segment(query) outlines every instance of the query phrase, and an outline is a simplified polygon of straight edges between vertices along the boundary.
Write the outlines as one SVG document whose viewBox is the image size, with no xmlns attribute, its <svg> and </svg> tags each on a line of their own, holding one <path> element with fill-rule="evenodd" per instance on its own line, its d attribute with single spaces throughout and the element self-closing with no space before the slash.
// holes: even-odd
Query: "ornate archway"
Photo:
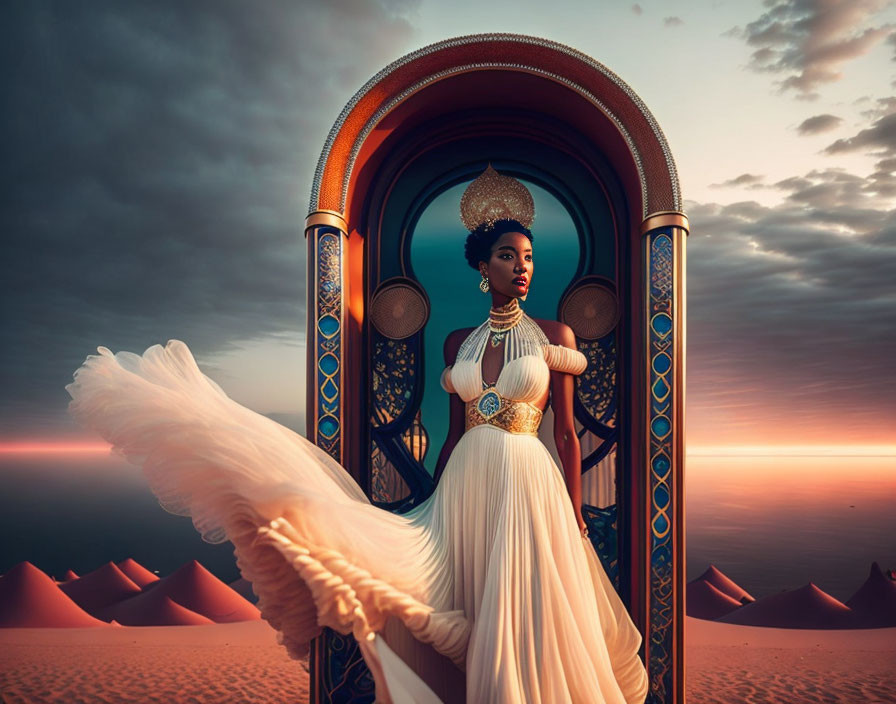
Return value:
<svg viewBox="0 0 896 704">
<path fill-rule="evenodd" d="M 555 195 L 573 217 L 580 241 L 579 266 L 560 303 L 560 316 L 576 306 L 579 314 L 598 298 L 613 301 L 620 313 L 598 338 L 575 326 L 579 347 L 592 362 L 579 384 L 576 416 L 595 441 L 594 463 L 615 449 L 618 510 L 612 515 L 620 592 L 643 635 L 651 702 L 684 700 L 684 427 L 685 241 L 688 229 L 673 159 L 659 126 L 636 94 L 606 67 L 574 49 L 539 38 L 503 33 L 452 38 L 408 54 L 379 72 L 347 104 L 329 133 L 316 171 L 306 229 L 308 252 L 308 436 L 344 465 L 374 499 L 378 498 L 372 456 L 401 475 L 408 504 L 431 488 L 421 462 L 427 438 L 418 414 L 423 385 L 422 345 L 428 302 L 407 261 L 408 244 L 422 208 L 445 189 L 473 178 L 491 161 L 499 170 L 536 183 Z M 417 309 L 420 324 L 394 334 L 371 319 L 386 289 Z M 384 400 L 374 392 L 376 369 L 393 363 L 397 343 L 408 375 L 394 374 L 397 392 Z M 327 645 L 318 645 L 312 692 L 317 701 L 328 701 Z M 357 662 L 341 662 L 343 682 Z"/>
</svg>

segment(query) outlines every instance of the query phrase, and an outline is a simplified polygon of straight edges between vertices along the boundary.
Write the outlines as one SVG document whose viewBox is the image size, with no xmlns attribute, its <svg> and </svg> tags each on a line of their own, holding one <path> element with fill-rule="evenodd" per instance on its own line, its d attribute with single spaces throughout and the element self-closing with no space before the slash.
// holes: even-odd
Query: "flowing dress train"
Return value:
<svg viewBox="0 0 896 704">
<path fill-rule="evenodd" d="M 164 508 L 188 516 L 207 541 L 232 541 L 238 567 L 258 595 L 260 610 L 292 657 L 302 657 L 323 626 L 354 635 L 376 680 L 378 702 L 438 702 L 434 694 L 389 648 L 380 635 L 389 616 L 398 619 L 416 639 L 448 657 L 466 673 L 467 702 L 536 703 L 597 702 L 641 704 L 647 693 L 647 676 L 637 652 L 642 639 L 606 575 L 590 542 L 580 535 L 560 470 L 537 436 L 512 433 L 486 423 L 470 428 L 458 442 L 431 497 L 402 516 L 374 507 L 344 469 L 320 449 L 297 434 L 237 404 L 200 371 L 185 344 L 175 340 L 139 355 L 100 348 L 75 373 L 70 410 L 81 423 L 95 429 L 131 462 L 140 465 Z M 551 368 L 562 369 L 577 352 L 547 344 L 540 354 L 522 355 L 503 365 L 496 390 L 507 399 L 536 400 L 546 391 Z M 460 360 L 443 375 L 443 384 L 469 402 L 483 392 L 480 364 Z"/>
</svg>

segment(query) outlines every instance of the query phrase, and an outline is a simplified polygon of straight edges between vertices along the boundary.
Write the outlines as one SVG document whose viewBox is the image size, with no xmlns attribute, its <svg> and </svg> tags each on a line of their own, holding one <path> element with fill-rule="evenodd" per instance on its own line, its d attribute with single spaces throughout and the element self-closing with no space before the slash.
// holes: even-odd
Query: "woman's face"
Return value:
<svg viewBox="0 0 896 704">
<path fill-rule="evenodd" d="M 532 243 L 524 234 L 517 232 L 508 232 L 501 235 L 492 247 L 489 262 L 480 262 L 480 272 L 489 279 L 490 289 L 511 298 L 518 298 L 527 294 L 531 281 L 533 270 Z"/>
</svg>

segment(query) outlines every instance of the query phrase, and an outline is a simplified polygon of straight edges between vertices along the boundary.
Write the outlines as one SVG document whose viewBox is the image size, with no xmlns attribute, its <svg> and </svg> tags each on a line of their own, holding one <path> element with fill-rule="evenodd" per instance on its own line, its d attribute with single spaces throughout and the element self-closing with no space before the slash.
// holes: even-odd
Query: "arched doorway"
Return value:
<svg viewBox="0 0 896 704">
<path fill-rule="evenodd" d="M 674 164 L 659 126 L 632 90 L 601 64 L 569 47 L 529 36 L 498 34 L 461 37 L 429 46 L 399 59 L 371 79 L 346 106 L 329 135 L 316 172 L 306 230 L 308 249 L 308 436 L 342 463 L 374 500 L 397 511 L 424 498 L 432 488 L 425 457 L 442 438 L 432 436 L 420 411 L 427 394 L 440 392 L 425 362 L 430 301 L 412 257 L 414 234 L 427 207 L 446 192 L 475 178 L 487 164 L 541 188 L 562 205 L 575 230 L 576 264 L 553 314 L 571 323 L 590 365 L 577 384 L 576 415 L 588 453 L 582 468 L 613 468 L 616 500 L 587 513 L 596 526 L 601 555 L 644 638 L 651 702 L 683 701 L 684 553 L 683 459 L 684 359 L 684 255 L 687 230 Z M 318 643 L 312 687 L 317 701 L 329 701 L 333 681 L 349 682 L 355 672 L 360 693 L 365 681 L 346 639 L 335 638 L 335 643 Z M 390 324 L 390 305 L 401 308 L 401 325 Z M 443 224 L 455 231 L 462 248 L 459 222 Z"/>
</svg>

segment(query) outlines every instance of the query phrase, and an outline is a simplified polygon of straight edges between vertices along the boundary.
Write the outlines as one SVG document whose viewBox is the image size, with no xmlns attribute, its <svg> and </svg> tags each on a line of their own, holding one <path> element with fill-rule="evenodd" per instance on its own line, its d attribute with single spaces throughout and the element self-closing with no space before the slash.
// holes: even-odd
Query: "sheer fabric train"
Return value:
<svg viewBox="0 0 896 704">
<path fill-rule="evenodd" d="M 232 541 L 238 566 L 259 596 L 259 607 L 293 657 L 302 657 L 323 625 L 355 636 L 376 680 L 378 702 L 438 702 L 426 685 L 377 636 L 390 616 L 399 619 L 416 639 L 433 647 L 466 671 L 468 702 L 644 702 L 647 688 L 646 673 L 637 653 L 641 637 L 604 572 L 590 543 L 579 534 L 560 470 L 537 437 L 511 434 L 487 424 L 472 428 L 459 440 L 433 496 L 405 516 L 373 507 L 347 472 L 323 451 L 295 433 L 229 399 L 215 383 L 201 373 L 185 343 L 173 341 L 139 355 L 100 348 L 75 372 L 70 410 L 80 422 L 96 430 L 132 463 L 140 465 L 162 506 L 174 513 L 189 516 L 207 541 Z M 505 363 L 496 385 L 506 398 L 535 399 L 546 389 L 551 366 L 574 351 L 547 345 L 539 354 L 529 352 Z M 460 359 L 443 379 L 467 401 L 482 392 L 479 361 Z"/>
</svg>

